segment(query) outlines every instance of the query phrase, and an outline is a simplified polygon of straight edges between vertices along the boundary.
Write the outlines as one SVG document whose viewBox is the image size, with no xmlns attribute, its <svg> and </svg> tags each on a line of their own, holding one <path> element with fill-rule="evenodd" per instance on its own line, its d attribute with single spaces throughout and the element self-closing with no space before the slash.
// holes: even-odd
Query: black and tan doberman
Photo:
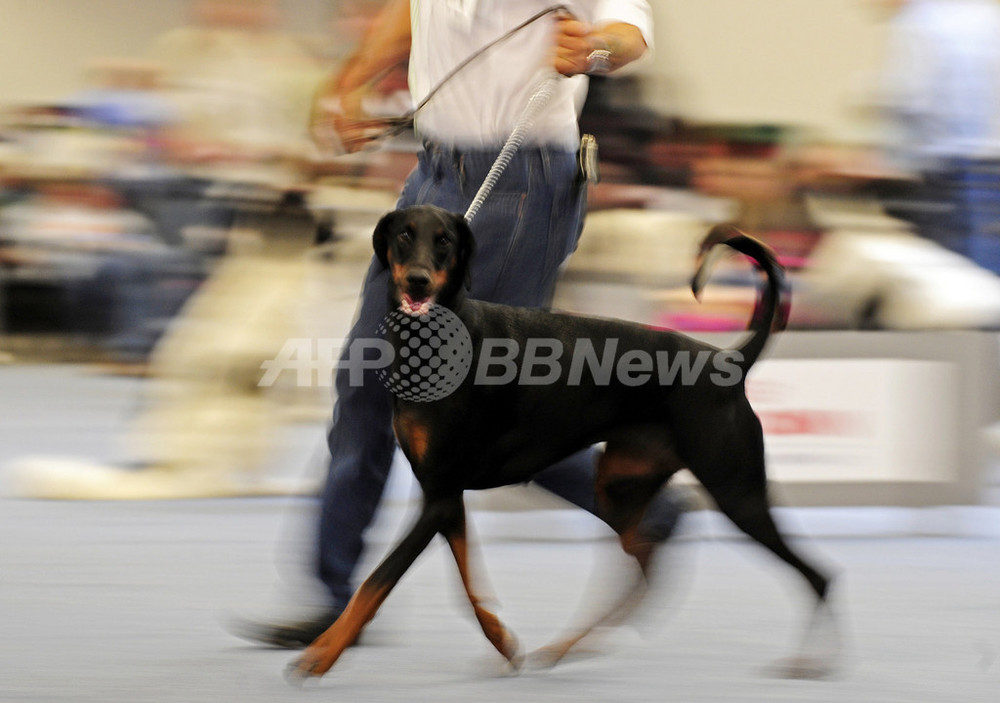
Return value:
<svg viewBox="0 0 1000 703">
<path fill-rule="evenodd" d="M 762 428 L 745 395 L 745 376 L 762 351 L 772 330 L 782 327 L 787 316 L 781 268 L 765 245 L 724 224 L 712 229 L 701 246 L 699 269 L 691 285 L 697 297 L 708 276 L 710 253 L 721 243 L 750 257 L 765 274 L 746 342 L 734 350 L 719 349 L 680 334 L 631 323 L 498 305 L 468 299 L 465 294 L 474 241 L 464 217 L 429 205 L 387 213 L 372 235 L 377 256 L 391 272 L 390 307 L 409 318 L 427 320 L 434 306 L 443 306 L 462 322 L 472 344 L 472 370 L 451 393 L 434 400 L 394 397 L 393 429 L 423 491 L 422 507 L 411 530 L 360 587 L 341 617 L 289 667 L 292 677 L 320 676 L 329 670 L 370 619 L 395 584 L 437 534 L 443 535 L 452 550 L 477 619 L 490 642 L 515 668 L 522 662 L 516 639 L 484 604 L 470 571 L 463 492 L 525 482 L 545 468 L 583 448 L 604 442 L 605 448 L 597 466 L 596 486 L 598 509 L 641 568 L 636 587 L 626 590 L 610 612 L 544 651 L 549 664 L 557 661 L 597 624 L 615 621 L 634 604 L 655 547 L 636 530 L 651 498 L 676 471 L 687 467 L 733 524 L 801 573 L 815 597 L 816 614 L 825 613 L 830 580 L 789 548 L 772 519 L 767 489 Z M 790 674 L 820 675 L 829 661 L 800 657 Z M 531 340 L 541 340 L 549 359 L 541 370 L 527 368 L 540 347 Z M 404 346 L 400 333 L 390 336 L 397 352 Z M 503 364 L 488 355 L 503 348 Z M 503 373 L 482 373 L 493 362 Z M 397 353 L 393 368 L 399 369 L 404 359 Z"/>
</svg>

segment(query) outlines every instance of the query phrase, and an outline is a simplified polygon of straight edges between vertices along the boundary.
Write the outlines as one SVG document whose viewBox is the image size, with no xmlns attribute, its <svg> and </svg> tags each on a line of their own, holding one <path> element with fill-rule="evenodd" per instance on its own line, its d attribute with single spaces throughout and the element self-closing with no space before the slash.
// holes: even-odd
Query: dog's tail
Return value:
<svg viewBox="0 0 1000 703">
<path fill-rule="evenodd" d="M 779 331 L 785 327 L 788 319 L 790 302 L 783 267 L 779 264 L 771 250 L 761 242 L 745 234 L 735 227 L 727 224 L 714 226 L 700 245 L 697 270 L 692 280 L 692 291 L 698 300 L 708 279 L 714 263 L 725 250 L 716 246 L 723 244 L 748 256 L 766 276 L 767 284 L 760 288 L 749 325 L 752 335 L 738 350 L 743 358 L 735 362 L 746 373 L 755 362 L 763 350 L 772 331 Z"/>
</svg>

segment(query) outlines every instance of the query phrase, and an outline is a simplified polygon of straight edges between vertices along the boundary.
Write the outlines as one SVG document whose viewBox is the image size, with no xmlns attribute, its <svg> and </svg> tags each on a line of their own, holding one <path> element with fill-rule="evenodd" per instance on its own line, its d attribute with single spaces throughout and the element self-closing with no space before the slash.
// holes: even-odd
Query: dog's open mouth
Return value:
<svg viewBox="0 0 1000 703">
<path fill-rule="evenodd" d="M 400 305 L 400 309 L 408 315 L 417 316 L 428 314 L 434 301 L 432 296 L 421 298 L 414 298 L 409 295 L 404 293 L 401 298 Z"/>
</svg>

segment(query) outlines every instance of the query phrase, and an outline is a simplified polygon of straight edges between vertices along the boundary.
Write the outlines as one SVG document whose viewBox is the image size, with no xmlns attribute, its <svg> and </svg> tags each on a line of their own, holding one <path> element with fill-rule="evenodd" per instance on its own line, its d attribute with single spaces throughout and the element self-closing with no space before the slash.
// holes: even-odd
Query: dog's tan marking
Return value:
<svg viewBox="0 0 1000 703">
<path fill-rule="evenodd" d="M 402 289 L 404 285 L 406 278 L 407 267 L 403 265 L 391 262 L 391 272 L 392 278 L 396 287 Z"/>
<path fill-rule="evenodd" d="M 422 462 L 426 455 L 428 450 L 430 435 L 428 426 L 411 415 L 401 414 L 394 419 L 394 428 L 397 438 L 411 460 Z"/>
<path fill-rule="evenodd" d="M 431 277 L 434 292 L 442 290 L 447 282 L 449 277 L 449 271 L 443 270 L 436 270 L 432 272 Z"/>
<path fill-rule="evenodd" d="M 478 622 L 488 640 L 515 668 L 519 668 L 519 648 L 518 641 L 503 624 L 495 613 L 484 605 L 484 600 L 490 599 L 489 594 L 485 597 L 474 582 L 469 553 L 469 545 L 464 531 L 462 533 L 448 535 L 447 539 L 457 565 L 466 593 Z"/>
<path fill-rule="evenodd" d="M 390 585 L 374 585 L 366 581 L 358 590 L 338 619 L 306 649 L 296 665 L 299 674 L 317 676 L 324 674 L 334 665 L 344 651 L 354 643 L 365 624 L 370 621 L 391 589 Z"/>
</svg>

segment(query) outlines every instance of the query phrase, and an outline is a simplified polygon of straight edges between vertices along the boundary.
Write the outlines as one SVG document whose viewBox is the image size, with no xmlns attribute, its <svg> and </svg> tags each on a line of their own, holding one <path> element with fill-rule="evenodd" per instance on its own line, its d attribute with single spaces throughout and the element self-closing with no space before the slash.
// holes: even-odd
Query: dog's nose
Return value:
<svg viewBox="0 0 1000 703">
<path fill-rule="evenodd" d="M 409 292 L 415 294 L 419 294 L 427 291 L 431 284 L 431 278 L 429 274 L 425 272 L 416 271 L 407 273 L 406 280 Z"/>
</svg>

